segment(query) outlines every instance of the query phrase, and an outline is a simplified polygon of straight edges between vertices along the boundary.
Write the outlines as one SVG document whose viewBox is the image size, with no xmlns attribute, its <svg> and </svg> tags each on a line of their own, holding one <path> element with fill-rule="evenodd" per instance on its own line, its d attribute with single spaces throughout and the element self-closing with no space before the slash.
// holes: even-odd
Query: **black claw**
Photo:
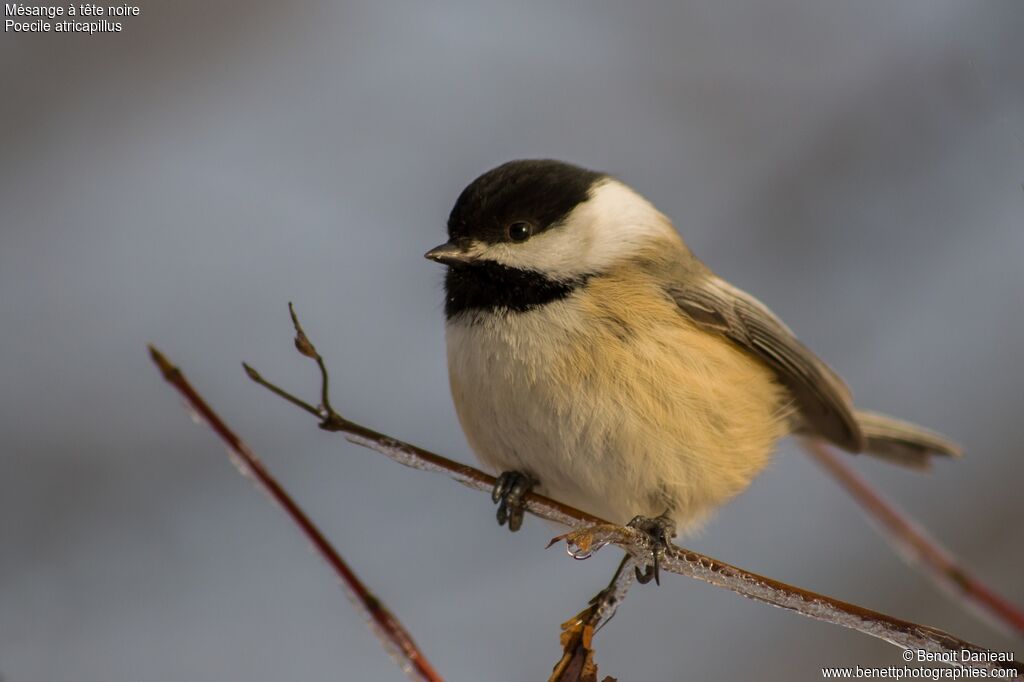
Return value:
<svg viewBox="0 0 1024 682">
<path fill-rule="evenodd" d="M 638 516 L 631 520 L 628 525 L 647 534 L 651 540 L 652 548 L 652 563 L 647 565 L 642 572 L 639 567 L 635 567 L 635 575 L 639 584 L 648 584 L 653 579 L 656 584 L 660 585 L 660 566 L 661 560 L 670 543 L 671 539 L 675 534 L 675 525 L 672 519 L 666 513 L 654 518 Z"/>
<path fill-rule="evenodd" d="M 493 503 L 497 503 L 504 498 L 508 491 L 511 481 L 513 472 L 505 472 L 499 476 L 497 482 L 492 490 L 491 498 Z"/>
<path fill-rule="evenodd" d="M 639 567 L 634 567 L 635 574 L 637 582 L 641 584 L 648 584 L 653 578 L 657 581 L 658 577 L 653 566 L 649 564 L 642 573 Z"/>
<path fill-rule="evenodd" d="M 521 528 L 525 511 L 524 498 L 531 490 L 535 484 L 534 478 L 519 472 L 504 472 L 499 477 L 492 492 L 492 501 L 498 504 L 496 516 L 499 525 L 508 525 L 509 530 L 515 532 Z"/>
<path fill-rule="evenodd" d="M 509 513 L 508 524 L 510 531 L 515 532 L 521 528 L 524 516 L 524 511 L 521 504 L 512 508 Z"/>
</svg>

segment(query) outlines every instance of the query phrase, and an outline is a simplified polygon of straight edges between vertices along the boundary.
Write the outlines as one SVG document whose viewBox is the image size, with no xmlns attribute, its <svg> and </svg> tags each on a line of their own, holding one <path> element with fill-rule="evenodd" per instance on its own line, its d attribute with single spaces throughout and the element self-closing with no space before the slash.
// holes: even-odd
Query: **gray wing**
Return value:
<svg viewBox="0 0 1024 682">
<path fill-rule="evenodd" d="M 841 379 L 796 338 L 794 334 L 762 303 L 709 272 L 692 272 L 669 287 L 669 293 L 683 312 L 703 329 L 723 335 L 764 362 L 773 370 L 780 382 L 790 391 L 803 420 L 803 428 L 815 433 L 852 452 L 864 450 L 865 439 L 855 416 L 850 392 Z"/>
</svg>

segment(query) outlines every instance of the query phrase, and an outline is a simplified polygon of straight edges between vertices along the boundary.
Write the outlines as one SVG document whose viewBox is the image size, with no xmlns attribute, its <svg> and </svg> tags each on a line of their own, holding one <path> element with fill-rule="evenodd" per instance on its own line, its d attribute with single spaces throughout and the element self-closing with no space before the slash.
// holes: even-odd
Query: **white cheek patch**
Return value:
<svg viewBox="0 0 1024 682">
<path fill-rule="evenodd" d="M 572 278 L 579 265 L 578 258 L 585 246 L 579 235 L 574 236 L 565 224 L 551 228 L 522 243 L 503 243 L 488 245 L 481 244 L 481 258 L 494 261 L 512 268 L 536 270 L 555 278 Z"/>
<path fill-rule="evenodd" d="M 643 197 L 619 181 L 607 179 L 592 187 L 589 199 L 575 208 L 560 225 L 556 225 L 522 243 L 487 244 L 474 241 L 469 250 L 473 256 L 515 268 L 535 270 L 557 279 L 571 279 L 577 276 L 605 271 L 617 262 L 627 259 L 658 240 L 681 241 L 670 221 Z"/>
</svg>

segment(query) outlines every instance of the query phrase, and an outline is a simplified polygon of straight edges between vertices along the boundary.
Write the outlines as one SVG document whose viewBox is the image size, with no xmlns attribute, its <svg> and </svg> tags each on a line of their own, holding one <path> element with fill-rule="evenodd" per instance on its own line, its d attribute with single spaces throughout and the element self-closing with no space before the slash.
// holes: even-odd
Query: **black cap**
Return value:
<svg viewBox="0 0 1024 682">
<path fill-rule="evenodd" d="M 506 226 L 518 221 L 526 221 L 532 225 L 535 234 L 560 223 L 578 205 L 588 199 L 590 187 L 607 175 L 557 160 L 514 160 L 501 165 L 481 175 L 463 190 L 452 209 L 448 223 L 448 234 L 451 241 L 474 239 L 490 243 L 506 241 Z"/>
</svg>

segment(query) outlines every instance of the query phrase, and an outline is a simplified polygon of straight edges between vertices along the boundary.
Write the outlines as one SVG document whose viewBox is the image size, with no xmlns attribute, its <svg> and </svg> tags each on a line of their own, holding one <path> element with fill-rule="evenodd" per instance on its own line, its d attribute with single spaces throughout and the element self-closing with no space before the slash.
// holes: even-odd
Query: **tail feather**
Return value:
<svg viewBox="0 0 1024 682">
<path fill-rule="evenodd" d="M 932 456 L 961 457 L 962 453 L 961 447 L 939 434 L 916 425 L 884 415 L 868 411 L 858 410 L 856 416 L 866 440 L 865 453 L 904 467 L 921 470 L 929 469 Z"/>
</svg>

